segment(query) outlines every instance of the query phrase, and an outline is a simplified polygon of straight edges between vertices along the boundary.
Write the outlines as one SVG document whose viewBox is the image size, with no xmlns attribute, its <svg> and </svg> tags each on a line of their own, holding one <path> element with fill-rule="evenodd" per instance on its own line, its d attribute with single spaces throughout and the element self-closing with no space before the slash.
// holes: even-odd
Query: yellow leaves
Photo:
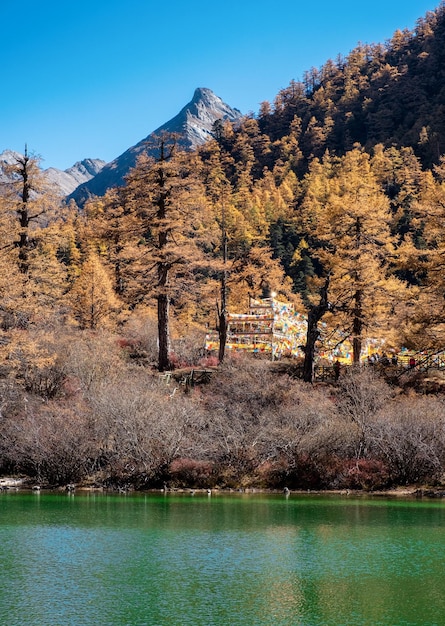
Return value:
<svg viewBox="0 0 445 626">
<path fill-rule="evenodd" d="M 292 259 L 291 266 L 297 266 L 300 261 L 302 260 L 304 251 L 305 251 L 309 250 L 309 246 L 307 242 L 304 238 L 302 238 L 299 243 L 298 247 L 295 250 L 292 256 Z"/>
<path fill-rule="evenodd" d="M 74 317 L 81 328 L 95 329 L 101 326 L 106 326 L 113 322 L 120 308 L 119 302 L 113 290 L 111 280 L 95 253 L 91 253 L 82 265 L 81 274 L 75 281 L 68 295 L 68 299 Z"/>
<path fill-rule="evenodd" d="M 229 291 L 230 297 L 230 302 L 234 302 L 233 293 L 236 292 L 241 300 L 246 304 L 249 295 L 258 298 L 274 292 L 281 295 L 283 299 L 293 301 L 295 297 L 292 293 L 292 282 L 290 278 L 286 276 L 279 260 L 273 258 L 270 248 L 258 246 L 252 246 L 246 255 L 234 262 L 233 269 L 229 282 L 230 287 Z"/>
<path fill-rule="evenodd" d="M 49 372 L 56 370 L 59 358 L 53 343 L 54 337 L 46 331 L 35 333 L 26 332 L 22 330 L 11 330 L 0 343 L 0 356 L 3 366 L 3 375 L 17 379 L 28 389 L 32 391 L 41 381 L 47 381 Z"/>
<path fill-rule="evenodd" d="M 356 148 L 341 158 L 332 158 L 327 154 L 322 162 L 314 162 L 306 178 L 304 188 L 305 194 L 301 210 L 305 226 L 312 243 L 312 255 L 319 259 L 325 273 L 330 273 L 330 301 L 342 314 L 345 333 L 354 329 L 354 342 L 359 350 L 362 332 L 369 332 L 390 316 L 395 301 L 400 298 L 403 285 L 399 280 L 389 278 L 389 267 L 394 264 L 395 239 L 390 230 L 391 217 L 388 200 L 372 172 L 370 158 L 362 149 Z M 354 359 L 358 358 L 354 347 Z"/>
</svg>

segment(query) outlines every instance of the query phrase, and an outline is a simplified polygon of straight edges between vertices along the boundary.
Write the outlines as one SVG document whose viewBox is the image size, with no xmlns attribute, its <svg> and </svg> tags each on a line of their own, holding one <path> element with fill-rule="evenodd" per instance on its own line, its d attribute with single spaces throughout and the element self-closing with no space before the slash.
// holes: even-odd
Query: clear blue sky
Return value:
<svg viewBox="0 0 445 626">
<path fill-rule="evenodd" d="M 224 3 L 210 0 L 0 0 L 0 48 L 2 92 L 0 99 L 0 152 L 7 148 L 23 152 L 25 142 L 31 151 L 42 156 L 44 167 L 67 168 L 86 157 L 112 160 L 175 115 L 191 98 L 196 87 L 208 87 L 229 104 L 245 113 L 258 111 L 260 102 L 273 99 L 292 79 L 299 80 L 305 71 L 341 54 L 346 55 L 358 42 L 371 43 L 386 42 L 397 28 L 414 28 L 417 19 L 438 6 L 440 0 L 268 0 L 228 0 Z"/>
</svg>

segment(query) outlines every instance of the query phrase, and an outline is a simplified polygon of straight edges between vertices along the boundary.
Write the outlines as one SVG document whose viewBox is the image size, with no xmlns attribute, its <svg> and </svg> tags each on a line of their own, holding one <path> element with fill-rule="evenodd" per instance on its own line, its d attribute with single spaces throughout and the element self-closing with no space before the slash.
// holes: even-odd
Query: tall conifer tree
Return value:
<svg viewBox="0 0 445 626">
<path fill-rule="evenodd" d="M 157 304 L 158 334 L 159 350 L 158 367 L 161 372 L 171 369 L 170 352 L 170 305 L 173 293 L 188 281 L 193 269 L 207 264 L 202 254 L 202 247 L 209 232 L 204 223 L 208 220 L 204 190 L 199 175 L 199 163 L 196 156 L 181 150 L 176 136 L 163 134 L 155 140 L 151 156 L 142 155 L 127 179 L 126 202 L 139 218 L 140 253 L 144 268 L 142 290 L 154 294 Z"/>
<path fill-rule="evenodd" d="M 354 363 L 359 363 L 364 338 L 372 331 L 380 335 L 397 298 L 403 290 L 403 284 L 392 275 L 396 241 L 390 230 L 391 217 L 388 200 L 377 183 L 371 169 L 369 156 L 357 147 L 340 159 L 334 159 L 326 155 L 322 162 L 315 161 L 306 179 L 305 195 L 302 207 L 302 215 L 311 240 L 313 256 L 317 258 L 326 274 L 330 274 L 330 299 L 336 313 L 335 322 L 344 333 L 352 338 Z"/>
</svg>

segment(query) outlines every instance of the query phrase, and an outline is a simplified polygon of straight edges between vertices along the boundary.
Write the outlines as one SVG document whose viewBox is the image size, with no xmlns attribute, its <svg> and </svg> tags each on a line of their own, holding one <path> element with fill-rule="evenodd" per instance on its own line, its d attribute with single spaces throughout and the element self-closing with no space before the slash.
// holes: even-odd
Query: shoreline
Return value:
<svg viewBox="0 0 445 626">
<path fill-rule="evenodd" d="M 157 494 L 222 495 L 283 495 L 287 497 L 291 495 L 302 496 L 307 495 L 361 497 L 400 498 L 419 499 L 423 498 L 432 499 L 445 499 L 445 486 L 433 487 L 425 485 L 415 485 L 391 488 L 386 490 L 323 489 L 297 489 L 291 490 L 285 489 L 259 488 L 252 487 L 246 488 L 208 488 L 180 487 L 135 489 L 131 487 L 108 487 L 104 485 L 72 484 L 64 486 L 41 485 L 34 483 L 28 478 L 6 477 L 0 477 L 0 492 L 49 492 L 84 493 L 93 492 L 115 494 L 126 494 L 130 493 L 139 494 Z"/>
</svg>

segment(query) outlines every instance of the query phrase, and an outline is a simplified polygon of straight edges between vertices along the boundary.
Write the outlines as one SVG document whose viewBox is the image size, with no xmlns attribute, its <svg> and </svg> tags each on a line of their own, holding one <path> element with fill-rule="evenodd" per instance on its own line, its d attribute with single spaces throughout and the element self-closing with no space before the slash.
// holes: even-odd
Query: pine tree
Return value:
<svg viewBox="0 0 445 626">
<path fill-rule="evenodd" d="M 55 198 L 50 192 L 50 188 L 40 168 L 38 158 L 29 156 L 26 147 L 24 155 L 17 155 L 14 164 L 5 166 L 5 172 L 11 181 L 7 186 L 7 196 L 9 212 L 16 216 L 16 238 L 12 243 L 18 250 L 19 267 L 22 274 L 27 274 L 29 267 L 29 255 L 33 245 L 33 226 L 38 225 L 43 216 L 54 210 Z"/>
<path fill-rule="evenodd" d="M 417 281 L 417 287 L 412 288 L 417 298 L 412 302 L 409 322 L 406 326 L 408 340 L 419 349 L 442 349 L 445 343 L 445 282 L 444 278 L 445 260 L 445 233 L 443 225 L 445 218 L 445 161 L 443 157 L 438 166 L 434 167 L 434 172 L 424 172 L 422 190 L 413 209 L 414 215 L 413 224 L 422 230 L 422 244 L 420 248 L 413 239 L 407 240 L 403 249 L 404 257 L 404 262 Z"/>
<path fill-rule="evenodd" d="M 138 260 L 140 253 L 138 246 L 138 239 L 141 235 L 140 222 L 135 207 L 126 201 L 126 191 L 122 188 L 112 188 L 101 198 L 95 198 L 87 202 L 85 206 L 85 213 L 87 217 L 85 233 L 89 244 L 94 246 L 100 254 L 102 261 L 110 270 L 113 281 L 114 289 L 119 298 L 134 307 L 140 299 L 140 287 L 139 274 L 141 270 L 138 266 Z"/>
<path fill-rule="evenodd" d="M 378 184 L 371 170 L 370 158 L 364 151 L 357 148 L 340 159 L 333 159 L 327 155 L 321 163 L 315 161 L 306 180 L 305 193 L 301 209 L 312 243 L 312 254 L 320 263 L 325 274 L 330 276 L 330 299 L 336 313 L 336 322 L 343 333 L 352 337 L 354 362 L 359 363 L 363 340 L 371 331 L 382 335 L 390 313 L 403 289 L 403 285 L 390 273 L 395 256 L 395 239 L 390 230 L 391 217 L 388 201 Z"/>
<path fill-rule="evenodd" d="M 119 310 L 119 303 L 112 287 L 112 282 L 96 254 L 91 251 L 81 266 L 81 272 L 69 292 L 67 297 L 73 316 L 81 329 L 89 329 L 94 330 L 100 327 L 108 325 Z"/>
<path fill-rule="evenodd" d="M 181 151 L 175 136 L 162 134 L 155 142 L 155 157 L 142 156 L 127 178 L 126 195 L 127 207 L 136 213 L 139 221 L 140 257 L 145 269 L 141 289 L 145 293 L 152 292 L 157 302 L 159 352 L 158 367 L 160 371 L 171 369 L 170 354 L 170 306 L 175 290 L 184 289 L 185 284 L 192 286 L 193 269 L 207 264 L 201 251 L 209 232 L 204 223 L 210 219 L 207 212 L 204 190 L 199 177 L 199 161 L 195 155 Z"/>
<path fill-rule="evenodd" d="M 2 195 L 0 205 L 0 228 L 2 236 L 2 247 L 0 253 L 3 258 L 3 264 L 8 267 L 9 286 L 5 281 L 4 290 L 4 301 L 9 309 L 7 325 L 16 324 L 21 327 L 27 327 L 31 320 L 37 321 L 57 317 L 67 285 L 65 271 L 58 255 L 58 241 L 56 222 L 60 212 L 59 206 L 60 202 L 48 184 L 39 166 L 39 159 L 28 155 L 25 149 L 25 154 L 16 156 L 15 163 L 4 166 L 9 179 L 2 187 Z"/>
</svg>

